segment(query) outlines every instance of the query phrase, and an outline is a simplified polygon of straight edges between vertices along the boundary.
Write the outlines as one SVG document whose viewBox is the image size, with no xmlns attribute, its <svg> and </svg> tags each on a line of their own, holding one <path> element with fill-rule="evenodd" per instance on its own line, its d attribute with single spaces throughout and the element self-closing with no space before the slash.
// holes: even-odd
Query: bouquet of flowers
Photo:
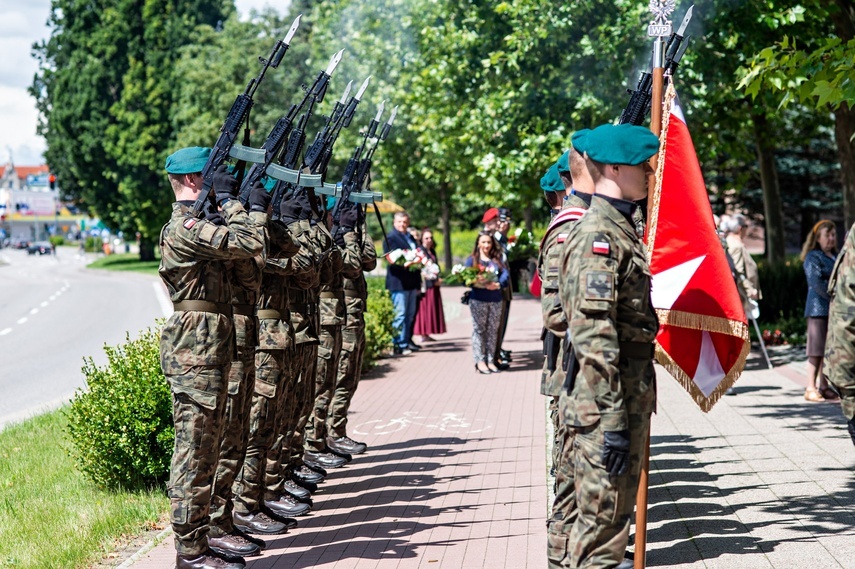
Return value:
<svg viewBox="0 0 855 569">
<path fill-rule="evenodd" d="M 395 249 L 385 255 L 386 260 L 391 264 L 405 267 L 414 272 L 422 270 L 428 260 L 425 254 L 420 249 Z"/>
<path fill-rule="evenodd" d="M 539 247 L 538 243 L 536 243 L 533 235 L 530 231 L 526 231 L 521 227 L 517 228 L 513 236 L 509 237 L 507 250 L 508 260 L 511 261 L 525 260 L 537 256 Z"/>
<path fill-rule="evenodd" d="M 450 275 L 444 277 L 444 283 L 451 285 L 461 285 L 469 287 L 473 286 L 480 279 L 481 282 L 498 282 L 498 274 L 492 269 L 485 270 L 480 267 L 468 267 L 458 264 L 453 267 Z"/>
<path fill-rule="evenodd" d="M 437 280 L 440 275 L 440 270 L 439 265 L 429 260 L 422 269 L 422 276 L 424 280 Z"/>
</svg>

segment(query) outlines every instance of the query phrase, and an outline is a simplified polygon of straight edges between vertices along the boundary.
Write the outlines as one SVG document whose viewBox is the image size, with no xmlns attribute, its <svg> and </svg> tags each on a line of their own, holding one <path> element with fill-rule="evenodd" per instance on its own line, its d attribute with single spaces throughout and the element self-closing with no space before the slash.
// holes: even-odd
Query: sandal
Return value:
<svg viewBox="0 0 855 569">
<path fill-rule="evenodd" d="M 819 391 L 815 389 L 809 389 L 805 391 L 804 398 L 806 401 L 813 402 L 822 402 L 826 400 Z"/>
<path fill-rule="evenodd" d="M 839 396 L 831 387 L 827 386 L 818 390 L 819 392 L 825 400 L 834 401 L 839 400 Z"/>
</svg>

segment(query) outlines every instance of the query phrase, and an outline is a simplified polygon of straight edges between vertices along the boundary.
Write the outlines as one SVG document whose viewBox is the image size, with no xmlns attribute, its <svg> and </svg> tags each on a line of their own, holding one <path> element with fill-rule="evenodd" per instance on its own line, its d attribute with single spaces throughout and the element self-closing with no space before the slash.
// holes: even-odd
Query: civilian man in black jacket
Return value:
<svg viewBox="0 0 855 569">
<path fill-rule="evenodd" d="M 394 340 L 394 354 L 399 355 L 407 355 L 420 348 L 412 342 L 411 332 L 417 306 L 417 297 L 421 283 L 421 273 L 399 265 L 389 264 L 387 269 L 386 282 L 386 287 L 390 292 L 395 311 L 393 326 L 397 334 Z M 407 231 L 409 224 L 409 215 L 405 212 L 396 212 L 393 221 L 394 230 L 388 234 L 384 247 L 384 253 L 399 249 L 403 251 L 417 249 L 417 244 Z"/>
</svg>

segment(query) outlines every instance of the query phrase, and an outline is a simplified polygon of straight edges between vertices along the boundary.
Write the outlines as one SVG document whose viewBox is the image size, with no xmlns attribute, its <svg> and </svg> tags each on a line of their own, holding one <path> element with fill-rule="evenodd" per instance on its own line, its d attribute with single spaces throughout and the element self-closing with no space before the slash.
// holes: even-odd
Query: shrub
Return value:
<svg viewBox="0 0 855 569">
<path fill-rule="evenodd" d="M 763 259 L 758 261 L 758 273 L 762 297 L 759 303 L 760 311 L 759 323 L 774 323 L 779 321 L 802 320 L 801 328 L 805 326 L 803 318 L 808 287 L 802 263 L 796 255 L 788 258 L 785 262 L 772 265 Z"/>
<path fill-rule="evenodd" d="M 383 277 L 367 277 L 368 287 L 368 296 L 365 313 L 365 326 L 366 344 L 362 366 L 363 371 L 369 370 L 384 351 L 390 349 L 393 338 L 392 322 L 394 317 L 394 308 L 388 292 L 385 288 Z"/>
<path fill-rule="evenodd" d="M 103 367 L 97 367 L 91 358 L 85 358 L 83 370 L 88 389 L 77 391 L 68 410 L 68 433 L 73 445 L 70 454 L 81 471 L 99 485 L 108 488 L 140 489 L 160 484 L 168 477 L 174 437 L 170 388 L 162 373 L 159 358 L 159 328 L 144 330 L 138 338 L 131 340 L 129 334 L 125 344 L 116 347 L 104 346 L 109 362 Z"/>
<path fill-rule="evenodd" d="M 64 237 L 60 235 L 49 236 L 49 242 L 55 247 L 57 247 L 65 244 L 65 242 L 66 242 Z"/>
<path fill-rule="evenodd" d="M 99 237 L 94 237 L 90 236 L 85 238 L 84 249 L 87 252 L 91 252 L 96 253 L 102 251 L 102 239 Z"/>
</svg>

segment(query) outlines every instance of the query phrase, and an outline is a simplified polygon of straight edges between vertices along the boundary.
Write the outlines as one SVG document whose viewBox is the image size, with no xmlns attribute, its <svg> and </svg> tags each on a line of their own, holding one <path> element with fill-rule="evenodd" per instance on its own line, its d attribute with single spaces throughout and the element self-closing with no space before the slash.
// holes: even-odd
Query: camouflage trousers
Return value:
<svg viewBox="0 0 855 569">
<path fill-rule="evenodd" d="M 174 534 L 177 553 L 184 555 L 198 555 L 208 549 L 207 539 L 212 489 L 216 468 L 226 402 L 227 380 L 230 364 L 219 366 L 190 366 L 182 375 L 166 375 L 172 391 L 175 444 L 172 458 L 168 491 L 170 502 L 170 516 Z"/>
<path fill-rule="evenodd" d="M 285 365 L 283 373 L 282 389 L 275 401 L 273 434 L 271 443 L 267 449 L 267 459 L 264 467 L 263 482 L 264 480 L 264 500 L 277 500 L 285 493 L 283 465 L 283 445 L 286 439 L 286 433 L 295 403 L 295 390 L 294 386 L 296 359 L 293 345 L 285 351 Z M 287 454 L 285 459 L 287 467 Z"/>
<path fill-rule="evenodd" d="M 269 452 L 275 441 L 279 426 L 276 421 L 277 407 L 282 399 L 287 398 L 287 350 L 268 350 L 258 348 L 255 353 L 255 379 L 251 399 L 251 404 L 246 452 L 241 471 L 234 485 L 234 510 L 242 514 L 259 512 L 265 493 L 265 475 Z"/>
<path fill-rule="evenodd" d="M 569 566 L 571 549 L 569 543 L 570 532 L 578 515 L 576 504 L 576 491 L 574 477 L 573 439 L 574 431 L 566 427 L 560 417 L 564 416 L 558 407 L 567 404 L 568 399 L 561 397 L 553 397 L 550 404 L 555 431 L 555 438 L 553 448 L 553 460 L 555 471 L 554 499 L 547 525 L 547 557 L 549 569 L 557 569 Z"/>
<path fill-rule="evenodd" d="M 342 346 L 342 325 L 323 325 L 320 327 L 317 362 L 314 390 L 314 404 L 305 429 L 304 450 L 314 452 L 324 452 L 326 448 L 325 439 L 328 432 L 326 427 L 333 390 L 335 386 L 337 371 L 337 364 Z"/>
<path fill-rule="evenodd" d="M 313 407 L 316 370 L 317 365 L 318 343 L 314 342 L 298 344 L 296 350 L 298 359 L 295 368 L 297 374 L 295 378 L 294 388 L 295 392 L 294 403 L 294 411 L 291 416 L 291 428 L 286 434 L 287 452 L 282 458 L 292 467 L 298 468 L 303 464 L 304 440 L 306 426 Z"/>
<path fill-rule="evenodd" d="M 604 433 L 599 424 L 589 427 L 567 429 L 573 432 L 573 459 L 578 516 L 575 520 L 569 536 L 571 555 L 569 566 L 576 568 L 613 569 L 623 560 L 628 542 L 630 525 L 635 505 L 641 467 L 644 458 L 646 439 L 649 432 L 650 413 L 630 413 L 628 417 L 630 436 L 630 464 L 628 472 L 617 478 L 609 477 L 602 462 Z"/>
<path fill-rule="evenodd" d="M 210 516 L 210 534 L 216 537 L 233 532 L 234 528 L 232 519 L 233 501 L 233 485 L 242 468 L 247 446 L 251 404 L 254 391 L 255 373 L 255 346 L 237 346 L 237 358 L 232 361 L 228 377 L 227 399 L 219 454 L 212 494 Z"/>
<path fill-rule="evenodd" d="M 336 372 L 335 384 L 327 422 L 328 435 L 335 439 L 347 436 L 347 413 L 361 376 L 361 368 L 365 347 L 365 329 L 363 313 L 359 312 L 348 312 L 346 324 L 342 328 L 342 344 Z"/>
</svg>

